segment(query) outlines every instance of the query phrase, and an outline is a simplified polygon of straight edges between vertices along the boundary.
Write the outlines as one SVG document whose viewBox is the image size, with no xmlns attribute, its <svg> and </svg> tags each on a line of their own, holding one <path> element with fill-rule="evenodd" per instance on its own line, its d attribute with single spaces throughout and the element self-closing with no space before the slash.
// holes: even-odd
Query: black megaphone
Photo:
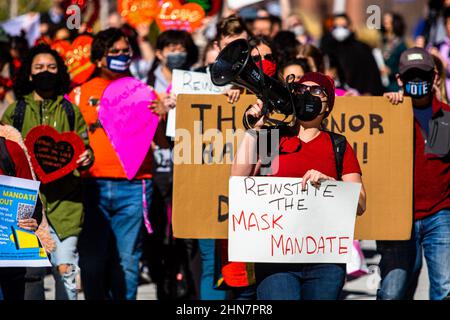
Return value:
<svg viewBox="0 0 450 320">
<path fill-rule="evenodd" d="M 211 67 L 210 71 L 212 83 L 218 86 L 223 86 L 231 83 L 248 89 L 264 102 L 263 114 L 272 113 L 274 112 L 285 116 L 284 120 L 278 120 L 272 119 L 272 124 L 278 125 L 281 124 L 292 124 L 295 120 L 295 109 L 290 90 L 281 82 L 266 75 L 262 71 L 253 61 L 251 57 L 251 51 L 252 49 L 247 40 L 243 39 L 238 39 L 228 44 L 219 54 L 215 62 Z M 254 126 L 256 119 L 246 119 L 244 116 L 244 126 L 248 129 Z M 284 122 L 289 118 L 288 123 Z"/>
</svg>

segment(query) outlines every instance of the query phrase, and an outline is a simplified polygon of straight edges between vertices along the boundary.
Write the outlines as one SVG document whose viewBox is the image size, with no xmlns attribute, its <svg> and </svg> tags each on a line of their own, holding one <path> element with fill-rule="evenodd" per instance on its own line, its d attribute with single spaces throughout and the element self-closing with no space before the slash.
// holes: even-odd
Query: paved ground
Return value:
<svg viewBox="0 0 450 320">
<path fill-rule="evenodd" d="M 345 300 L 375 300 L 376 296 L 376 292 L 379 282 L 379 277 L 376 273 L 372 273 L 347 282 L 344 288 Z M 380 255 L 376 254 L 375 248 L 375 241 L 362 241 L 362 247 L 365 254 L 368 267 L 373 271 L 378 264 L 380 259 Z M 423 263 L 423 268 L 420 275 L 418 286 L 415 296 L 415 300 L 428 300 L 428 290 L 429 286 L 427 276 L 427 272 L 426 263 Z M 147 284 L 145 285 L 141 285 L 138 290 L 138 300 L 156 300 L 156 290 L 154 284 Z M 54 299 L 54 282 L 52 276 L 47 276 L 45 280 L 46 297 L 49 301 Z M 79 299 L 83 300 L 84 298 L 83 294 L 79 294 Z"/>
</svg>

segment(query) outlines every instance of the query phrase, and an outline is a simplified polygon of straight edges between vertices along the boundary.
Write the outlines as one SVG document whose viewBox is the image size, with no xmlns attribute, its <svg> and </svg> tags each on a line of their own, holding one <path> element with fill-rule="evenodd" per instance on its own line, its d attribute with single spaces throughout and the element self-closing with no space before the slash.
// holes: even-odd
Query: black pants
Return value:
<svg viewBox="0 0 450 320">
<path fill-rule="evenodd" d="M 0 288 L 2 292 L 4 300 L 24 300 L 25 290 L 25 278 L 26 268 L 22 267 L 2 267 L 0 270 Z"/>
<path fill-rule="evenodd" d="M 45 300 L 44 279 L 47 273 L 46 267 L 26 267 L 25 284 L 25 300 Z"/>
</svg>

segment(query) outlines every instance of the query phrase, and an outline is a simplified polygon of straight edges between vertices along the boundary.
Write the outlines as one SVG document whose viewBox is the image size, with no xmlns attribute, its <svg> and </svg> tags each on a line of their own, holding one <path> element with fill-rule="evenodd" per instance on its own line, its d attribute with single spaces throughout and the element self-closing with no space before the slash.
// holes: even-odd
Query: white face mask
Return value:
<svg viewBox="0 0 450 320">
<path fill-rule="evenodd" d="M 298 25 L 294 27 L 290 30 L 297 36 L 301 36 L 305 34 L 305 29 L 302 25 Z"/>
<path fill-rule="evenodd" d="M 332 31 L 332 35 L 337 41 L 341 42 L 348 38 L 349 37 L 351 33 L 349 29 L 344 27 L 339 27 L 341 26 L 334 28 Z"/>
</svg>

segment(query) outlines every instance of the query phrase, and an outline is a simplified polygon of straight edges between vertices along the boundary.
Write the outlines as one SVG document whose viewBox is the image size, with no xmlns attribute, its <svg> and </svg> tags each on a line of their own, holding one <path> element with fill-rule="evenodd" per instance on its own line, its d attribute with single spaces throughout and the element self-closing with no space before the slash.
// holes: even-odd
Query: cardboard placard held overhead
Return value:
<svg viewBox="0 0 450 320">
<path fill-rule="evenodd" d="M 238 146 L 239 138 L 243 132 L 242 119 L 244 111 L 257 99 L 253 95 L 243 95 L 236 105 L 229 104 L 225 95 L 179 95 L 177 99 L 177 129 L 174 153 L 173 226 L 175 236 L 181 238 L 227 238 L 228 218 L 228 182 L 230 175 L 231 163 Z M 357 155 L 363 174 L 363 180 L 367 195 L 367 209 L 364 215 L 356 218 L 355 239 L 378 240 L 405 240 L 410 238 L 412 223 L 413 131 L 413 117 L 410 99 L 405 99 L 402 105 L 394 106 L 383 97 L 337 97 L 332 114 L 328 118 L 326 127 L 332 131 L 344 134 Z M 231 129 L 238 130 L 234 137 Z"/>
</svg>

